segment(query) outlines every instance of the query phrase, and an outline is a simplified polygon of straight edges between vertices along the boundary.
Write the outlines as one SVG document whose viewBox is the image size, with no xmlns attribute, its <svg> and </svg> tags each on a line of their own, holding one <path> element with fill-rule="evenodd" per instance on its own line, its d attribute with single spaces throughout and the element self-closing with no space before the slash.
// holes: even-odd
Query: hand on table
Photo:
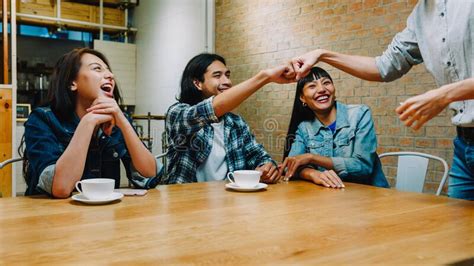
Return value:
<svg viewBox="0 0 474 266">
<path fill-rule="evenodd" d="M 262 172 L 261 179 L 262 182 L 267 183 L 276 183 L 278 182 L 280 178 L 280 174 L 277 167 L 271 162 L 269 162 L 255 169 L 256 170 Z"/>
</svg>

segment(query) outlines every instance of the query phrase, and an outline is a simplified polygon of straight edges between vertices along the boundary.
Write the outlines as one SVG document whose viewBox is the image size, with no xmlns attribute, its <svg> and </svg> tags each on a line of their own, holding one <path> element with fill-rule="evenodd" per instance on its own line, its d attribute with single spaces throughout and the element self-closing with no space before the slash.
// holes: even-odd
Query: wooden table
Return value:
<svg viewBox="0 0 474 266">
<path fill-rule="evenodd" d="M 150 192 L 144 197 L 126 197 L 114 204 L 95 206 L 84 205 L 70 200 L 58 200 L 25 197 L 0 199 L 0 264 L 55 264 L 134 263 L 258 264 L 271 263 L 307 264 L 326 263 L 450 263 L 474 257 L 474 202 L 397 191 L 347 183 L 344 190 L 327 189 L 302 181 L 270 185 L 266 191 L 247 193 L 226 191 L 222 182 L 164 186 Z"/>
</svg>

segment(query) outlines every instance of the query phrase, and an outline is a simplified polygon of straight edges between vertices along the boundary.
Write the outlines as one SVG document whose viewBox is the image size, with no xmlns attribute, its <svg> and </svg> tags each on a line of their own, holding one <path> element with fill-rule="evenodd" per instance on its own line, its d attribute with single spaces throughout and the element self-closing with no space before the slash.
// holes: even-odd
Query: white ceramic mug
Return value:
<svg viewBox="0 0 474 266">
<path fill-rule="evenodd" d="M 227 179 L 232 183 L 240 187 L 246 188 L 255 187 L 259 184 L 260 178 L 262 173 L 260 171 L 252 170 L 238 170 L 233 172 L 229 172 L 227 175 Z"/>
<path fill-rule="evenodd" d="M 94 179 L 89 179 L 83 180 L 76 182 L 75 186 L 77 190 L 85 197 L 90 200 L 99 200 L 109 198 L 112 194 L 114 190 L 115 183 L 115 179 L 101 178 L 96 178 Z M 78 188 L 80 183 L 82 189 Z"/>
</svg>

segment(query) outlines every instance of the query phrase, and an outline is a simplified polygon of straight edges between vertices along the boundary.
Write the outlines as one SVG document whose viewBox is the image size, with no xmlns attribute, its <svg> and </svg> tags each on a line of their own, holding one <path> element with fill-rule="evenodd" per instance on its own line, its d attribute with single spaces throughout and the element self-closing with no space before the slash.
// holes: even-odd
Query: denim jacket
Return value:
<svg viewBox="0 0 474 266">
<path fill-rule="evenodd" d="M 325 126 L 317 119 L 310 121 L 304 121 L 300 123 L 296 132 L 295 140 L 290 151 L 289 156 L 294 156 L 306 153 L 312 153 L 331 158 L 333 162 L 335 172 L 345 181 L 372 185 L 382 187 L 389 187 L 388 183 L 382 170 L 380 160 L 376 153 L 377 143 L 375 131 L 370 109 L 364 105 L 345 105 L 336 101 L 337 114 L 336 112 L 336 129 L 334 135 L 329 128 Z M 321 166 L 313 166 L 319 170 L 324 170 Z"/>
<path fill-rule="evenodd" d="M 25 125 L 25 141 L 26 147 L 25 152 L 29 162 L 27 174 L 27 188 L 25 195 L 43 194 L 45 193 L 51 195 L 52 185 L 56 163 L 67 147 L 80 121 L 76 115 L 72 121 L 63 122 L 58 119 L 49 107 L 41 107 L 34 110 L 30 115 Z M 153 178 L 146 179 L 138 174 L 134 169 L 126 146 L 125 141 L 119 128 L 114 127 L 110 136 L 105 135 L 99 130 L 98 136 L 92 136 L 88 151 L 83 174 L 81 179 L 100 178 L 110 178 L 115 179 L 115 188 L 119 187 L 120 181 L 120 161 L 121 159 L 125 167 L 127 176 L 134 186 L 144 188 L 149 188 L 156 180 Z"/>
</svg>

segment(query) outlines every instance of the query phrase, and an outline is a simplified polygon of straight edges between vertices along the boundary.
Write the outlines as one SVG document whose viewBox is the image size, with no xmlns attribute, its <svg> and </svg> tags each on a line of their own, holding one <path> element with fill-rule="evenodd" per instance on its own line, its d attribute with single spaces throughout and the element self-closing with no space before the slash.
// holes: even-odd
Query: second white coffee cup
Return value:
<svg viewBox="0 0 474 266">
<path fill-rule="evenodd" d="M 238 170 L 233 172 L 229 172 L 227 175 L 227 179 L 232 183 L 240 187 L 255 187 L 259 184 L 260 178 L 262 173 L 260 171 L 252 170 Z"/>
<path fill-rule="evenodd" d="M 76 189 L 88 199 L 93 200 L 99 200 L 109 198 L 112 194 L 114 190 L 115 180 L 106 178 L 96 178 L 94 179 L 89 179 L 78 181 L 75 185 Z M 81 188 L 79 188 L 79 183 Z"/>
</svg>

